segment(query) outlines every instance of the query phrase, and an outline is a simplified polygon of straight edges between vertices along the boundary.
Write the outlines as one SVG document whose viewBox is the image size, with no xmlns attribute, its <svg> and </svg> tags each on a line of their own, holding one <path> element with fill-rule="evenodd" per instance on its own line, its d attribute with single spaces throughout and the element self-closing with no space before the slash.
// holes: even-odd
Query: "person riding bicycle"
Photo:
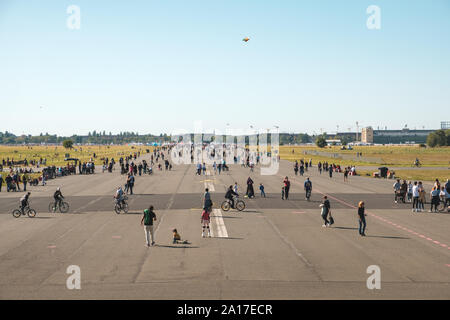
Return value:
<svg viewBox="0 0 450 320">
<path fill-rule="evenodd" d="M 237 193 L 233 191 L 233 186 L 230 185 L 225 195 L 225 198 L 229 200 L 230 200 L 231 204 L 231 208 L 235 209 L 234 208 L 234 200 L 233 196 L 238 196 L 238 194 Z"/>
<path fill-rule="evenodd" d="M 125 204 L 124 196 L 124 192 L 121 186 L 118 186 L 117 191 L 116 189 L 116 193 L 114 197 L 116 199 L 116 203 Z"/>
<path fill-rule="evenodd" d="M 420 162 L 418 158 L 416 158 L 414 162 L 414 166 L 420 166 Z"/>
<path fill-rule="evenodd" d="M 60 187 L 58 187 L 55 192 L 54 194 L 54 198 L 55 202 L 59 208 L 60 206 L 61 208 L 62 201 L 64 198 L 60 189 Z"/>
<path fill-rule="evenodd" d="M 29 204 L 29 202 L 28 201 L 31 193 L 29 192 L 28 192 L 20 198 L 21 207 L 20 208 L 22 214 L 26 214 L 24 212 L 24 210 Z"/>
<path fill-rule="evenodd" d="M 311 192 L 312 190 L 312 183 L 309 178 L 310 177 L 308 177 L 305 182 L 304 185 L 304 189 L 306 193 L 306 197 L 308 200 L 308 191 L 310 195 Z"/>
</svg>

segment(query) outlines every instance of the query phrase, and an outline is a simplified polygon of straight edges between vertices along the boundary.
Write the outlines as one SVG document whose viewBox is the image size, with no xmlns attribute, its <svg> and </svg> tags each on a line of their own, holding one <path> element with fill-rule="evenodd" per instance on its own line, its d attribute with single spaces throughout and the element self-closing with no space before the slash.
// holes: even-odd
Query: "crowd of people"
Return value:
<svg viewBox="0 0 450 320">
<path fill-rule="evenodd" d="M 121 204 L 124 200 L 124 194 L 133 194 L 136 177 L 153 172 L 153 166 L 157 165 L 159 170 L 171 171 L 172 165 L 164 152 L 171 149 L 154 149 L 149 158 L 150 164 L 144 159 L 139 161 L 140 151 L 119 158 L 121 174 L 126 176 L 125 187 L 119 186 L 116 191 L 115 198 Z M 393 186 L 395 203 L 412 203 L 412 212 L 418 212 L 424 211 L 427 200 L 425 187 L 421 181 L 409 181 L 397 179 Z M 30 181 L 27 175 L 34 173 L 31 169 L 20 168 L 16 170 L 11 170 L 4 180 L 0 176 L 0 193 L 5 182 L 8 191 L 21 191 L 20 184 L 23 184 L 23 191 L 26 191 L 26 186 Z M 430 205 L 430 212 L 437 212 L 439 203 L 444 200 L 446 206 L 450 205 L 450 184 L 448 179 L 443 187 L 437 178 L 429 193 Z M 317 168 L 319 175 L 323 171 L 328 172 L 331 179 L 334 173 L 343 173 L 344 181 L 347 181 L 349 175 L 356 175 L 356 166 L 348 166 L 344 167 L 339 164 L 318 161 Z M 76 164 L 68 164 L 64 167 L 51 167 L 43 168 L 38 181 L 45 185 L 47 179 L 76 173 Z M 207 187 L 203 199 L 203 209 L 201 219 L 203 237 L 210 236 L 210 214 L 212 207 L 212 199 Z M 141 223 L 145 226 L 146 242 L 147 247 L 154 244 L 153 221 L 157 219 L 152 206 L 145 210 Z M 234 163 L 253 170 L 256 165 L 260 164 L 260 153 L 251 153 L 247 149 L 244 157 L 233 157 Z M 334 218 L 331 213 L 331 202 L 325 194 L 320 205 L 320 211 L 323 222 L 323 227 L 329 227 L 334 224 Z M 312 160 L 301 159 L 295 161 L 293 166 L 295 176 L 303 176 L 314 167 Z M 364 201 L 359 201 L 357 209 L 357 216 L 359 223 L 359 234 L 364 237 L 366 231 L 365 206 Z M 235 198 L 240 196 L 239 184 L 236 182 L 227 188 L 225 196 L 231 203 L 231 208 L 235 207 Z M 95 165 L 92 157 L 91 160 L 83 163 L 78 163 L 79 174 L 95 174 Z M 289 200 L 291 185 L 290 177 L 284 176 L 281 185 L 281 200 Z M 254 180 L 249 176 L 246 181 L 245 198 L 251 199 L 255 198 Z M 212 167 L 214 174 L 220 174 L 224 170 L 229 170 L 225 160 L 213 161 Z M 103 161 L 103 172 L 110 172 L 114 170 L 115 160 L 106 158 Z M 207 175 L 207 167 L 205 162 L 197 162 L 196 167 L 196 175 Z M 312 190 L 312 182 L 308 176 L 304 184 L 307 201 Z M 263 184 L 259 183 L 260 198 L 266 198 L 265 188 Z M 174 241 L 180 238 L 178 231 L 174 229 Z M 13 162 L 8 159 L 3 161 L 6 165 Z M 210 155 L 215 157 L 215 151 Z M 29 199 L 30 193 L 26 194 Z"/>
<path fill-rule="evenodd" d="M 425 211 L 425 205 L 427 201 L 426 191 L 422 181 L 409 181 L 408 183 L 404 180 L 397 179 L 393 185 L 394 195 L 394 202 L 396 203 L 400 202 L 404 203 L 408 202 L 412 203 L 412 212 L 420 212 Z M 430 207 L 429 212 L 437 212 L 439 204 L 443 201 L 444 207 L 448 207 L 450 204 L 450 183 L 448 179 L 443 187 L 437 178 L 430 190 L 429 198 L 430 200 Z"/>
</svg>

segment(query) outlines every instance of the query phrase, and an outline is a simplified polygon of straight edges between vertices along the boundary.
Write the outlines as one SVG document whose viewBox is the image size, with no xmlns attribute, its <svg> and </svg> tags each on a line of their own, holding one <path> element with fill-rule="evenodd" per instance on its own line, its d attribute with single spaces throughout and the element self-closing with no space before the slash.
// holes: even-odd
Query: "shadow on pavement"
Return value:
<svg viewBox="0 0 450 320">
<path fill-rule="evenodd" d="M 407 237 L 403 237 L 389 236 L 375 236 L 367 235 L 366 237 L 382 238 L 391 239 L 411 239 Z"/>
<path fill-rule="evenodd" d="M 356 228 L 348 227 L 331 227 L 335 229 L 351 230 L 358 230 L 358 228 L 354 227 Z"/>
<path fill-rule="evenodd" d="M 163 245 L 155 244 L 154 247 L 158 247 L 171 248 L 199 248 L 198 246 L 194 246 L 178 245 L 179 246 L 175 245 Z"/>
</svg>

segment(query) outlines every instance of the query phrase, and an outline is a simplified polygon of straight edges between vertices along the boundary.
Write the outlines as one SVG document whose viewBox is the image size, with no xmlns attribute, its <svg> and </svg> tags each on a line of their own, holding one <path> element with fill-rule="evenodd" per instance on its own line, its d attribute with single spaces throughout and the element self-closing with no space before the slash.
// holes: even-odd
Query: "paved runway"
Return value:
<svg viewBox="0 0 450 320">
<path fill-rule="evenodd" d="M 294 176 L 291 163 L 282 161 L 277 175 L 261 176 L 258 168 L 252 173 L 237 165 L 230 165 L 230 171 L 216 176 L 209 167 L 209 175 L 195 176 L 195 165 L 174 166 L 172 171 L 156 171 L 154 175 L 137 177 L 133 195 L 129 195 L 130 213 L 118 215 L 114 213 L 112 196 L 117 185 L 123 184 L 126 179 L 117 172 L 59 178 L 48 182 L 47 186 L 31 187 L 31 204 L 38 212 L 36 218 L 23 217 L 16 219 L 10 214 L 22 193 L 0 192 L 0 299 L 405 299 L 450 299 L 450 214 L 412 213 L 410 204 L 393 203 L 392 181 L 350 176 L 348 182 L 344 182 L 342 174 L 335 174 L 332 179 L 313 168 L 307 173 L 313 181 L 312 201 L 308 202 L 304 199 L 303 187 L 304 177 Z M 249 175 L 255 182 L 256 199 L 244 199 L 248 208 L 243 212 L 224 212 L 219 208 L 226 187 L 237 182 L 243 193 Z M 206 185 L 211 189 L 215 208 L 212 218 L 213 238 L 201 238 L 200 216 L 201 196 Z M 146 249 L 143 229 L 140 225 L 142 209 L 153 204 L 158 218 L 155 225 L 156 246 Z M 71 207 L 68 214 L 48 214 L 48 205 L 55 187 L 60 186 Z M 329 196 L 336 224 L 330 228 L 323 228 L 318 206 L 324 193 Z M 365 200 L 367 211 L 367 238 L 358 236 L 358 221 L 355 207 L 360 200 Z M 75 264 L 81 269 L 81 290 L 68 290 L 66 268 Z M 368 276 L 367 268 L 372 265 L 380 266 L 381 273 L 381 289 L 367 289 Z M 281 200 L 282 178 L 287 175 L 291 178 L 290 200 Z M 171 230 L 175 226 L 190 244 L 171 244 Z M 267 198 L 259 198 L 258 183 L 264 183 Z"/>
</svg>

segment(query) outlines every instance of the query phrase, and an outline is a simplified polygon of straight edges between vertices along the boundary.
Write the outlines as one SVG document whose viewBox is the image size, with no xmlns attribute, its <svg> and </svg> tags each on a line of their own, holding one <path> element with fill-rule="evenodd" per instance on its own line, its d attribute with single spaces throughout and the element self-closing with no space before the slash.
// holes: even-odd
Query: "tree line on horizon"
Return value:
<svg viewBox="0 0 450 320">
<path fill-rule="evenodd" d="M 69 140 L 73 142 L 73 144 L 85 144 L 89 143 L 94 144 L 110 144 L 139 143 L 162 143 L 171 141 L 171 136 L 164 133 L 159 135 L 145 134 L 140 134 L 137 132 L 121 132 L 117 134 L 107 133 L 104 131 L 97 131 L 95 130 L 85 135 L 59 136 L 55 134 L 41 133 L 38 135 L 16 135 L 7 131 L 3 132 L 0 132 L 0 144 L 5 145 L 36 144 L 61 144 L 65 141 Z M 279 145 L 307 143 L 311 143 L 314 141 L 313 137 L 305 133 L 279 133 Z M 194 134 L 191 134 L 191 141 L 194 141 Z M 268 141 L 270 144 L 270 134 L 268 137 Z M 246 139 L 246 143 L 248 143 L 248 136 Z M 215 139 L 211 138 L 211 142 Z"/>
</svg>

